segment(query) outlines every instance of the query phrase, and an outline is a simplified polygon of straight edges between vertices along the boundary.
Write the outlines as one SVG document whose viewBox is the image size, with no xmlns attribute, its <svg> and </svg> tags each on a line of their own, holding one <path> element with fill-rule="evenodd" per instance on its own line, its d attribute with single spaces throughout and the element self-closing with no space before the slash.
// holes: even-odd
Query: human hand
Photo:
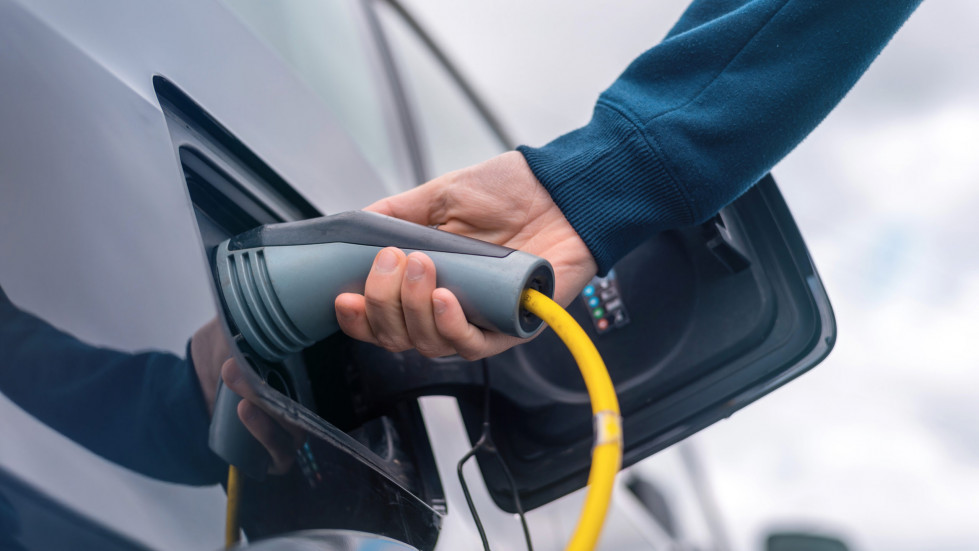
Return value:
<svg viewBox="0 0 979 551">
<path fill-rule="evenodd" d="M 191 358 L 205 401 L 209 415 L 213 415 L 213 411 L 222 364 L 231 357 L 231 351 L 227 341 L 224 336 L 219 319 L 215 317 L 205 324 L 195 332 L 191 340 L 190 348 Z"/>
<path fill-rule="evenodd" d="M 224 336 L 218 319 L 214 318 L 195 332 L 190 345 L 192 360 L 202 391 L 209 414 L 213 415 L 219 377 L 223 378 L 225 385 L 242 397 L 237 410 L 239 418 L 252 435 L 266 448 L 272 459 L 268 473 L 273 474 L 286 474 L 295 460 L 295 451 L 302 443 L 305 437 L 301 430 L 293 426 L 278 422 L 258 405 L 260 401 L 242 376 L 241 369 L 231 355 L 230 348 Z"/>
<path fill-rule="evenodd" d="M 535 176 L 520 152 L 508 152 L 483 163 L 442 176 L 409 191 L 379 201 L 364 209 L 426 225 L 438 225 L 439 229 L 529 252 L 549 260 L 555 272 L 555 300 L 566 307 L 596 273 L 597 267 L 591 253 Z M 523 341 L 519 338 L 483 330 L 467 322 L 457 298 L 447 289 L 435 288 L 435 266 L 427 256 L 418 252 L 408 255 L 395 248 L 386 248 L 378 254 L 366 282 L 364 295 L 346 293 L 338 296 L 335 305 L 340 328 L 352 337 L 379 345 L 390 351 L 402 351 L 413 348 L 428 357 L 458 354 L 470 360 L 486 357 L 503 351 Z"/>
<path fill-rule="evenodd" d="M 246 383 L 242 370 L 234 358 L 230 358 L 221 366 L 221 376 L 226 386 L 242 398 L 237 408 L 239 418 L 248 430 L 268 452 L 271 458 L 268 474 L 280 475 L 287 473 L 295 462 L 296 452 L 306 439 L 305 431 L 294 425 L 280 421 L 274 416 L 262 409 L 260 400 L 252 387 Z"/>
</svg>

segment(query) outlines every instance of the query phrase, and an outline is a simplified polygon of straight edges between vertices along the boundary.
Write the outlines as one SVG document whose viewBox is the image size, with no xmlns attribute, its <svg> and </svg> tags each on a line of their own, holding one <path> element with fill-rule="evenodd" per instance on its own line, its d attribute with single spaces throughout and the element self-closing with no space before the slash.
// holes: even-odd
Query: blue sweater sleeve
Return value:
<svg viewBox="0 0 979 551">
<path fill-rule="evenodd" d="M 161 480 L 194 485 L 216 484 L 222 480 L 227 467 L 207 446 L 209 420 L 203 396 L 191 362 L 168 353 L 148 352 L 133 354 L 92 346 L 15 307 L 0 290 L 0 392 L 45 424 L 105 458 L 130 469 Z"/>
<path fill-rule="evenodd" d="M 806 137 L 843 97 L 912 12 L 921 0 L 695 0 L 662 42 L 639 57 L 599 98 L 590 123 L 539 148 L 519 146 L 530 167 L 590 249 L 602 274 L 634 247 L 658 231 L 703 222 L 743 193 Z"/>
</svg>

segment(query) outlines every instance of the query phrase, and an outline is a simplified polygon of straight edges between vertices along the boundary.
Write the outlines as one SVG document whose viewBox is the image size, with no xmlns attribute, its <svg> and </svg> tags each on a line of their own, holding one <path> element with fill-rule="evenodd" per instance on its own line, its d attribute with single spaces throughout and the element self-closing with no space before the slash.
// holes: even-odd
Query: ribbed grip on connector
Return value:
<svg viewBox="0 0 979 551">
<path fill-rule="evenodd" d="M 290 320 L 272 287 L 263 249 L 227 252 L 227 243 L 223 243 L 218 252 L 218 270 L 227 311 L 242 335 L 259 355 L 271 361 L 278 361 L 286 356 L 311 346 L 315 341 L 305 336 Z"/>
</svg>

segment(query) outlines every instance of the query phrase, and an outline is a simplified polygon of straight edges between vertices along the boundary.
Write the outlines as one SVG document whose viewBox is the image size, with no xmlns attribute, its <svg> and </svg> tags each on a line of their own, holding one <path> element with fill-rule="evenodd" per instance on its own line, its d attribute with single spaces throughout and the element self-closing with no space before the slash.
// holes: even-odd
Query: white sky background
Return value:
<svg viewBox="0 0 979 551">
<path fill-rule="evenodd" d="M 764 531 L 773 526 L 816 526 L 845 535 L 855 550 L 979 550 L 979 221 L 979 31 L 979 5 L 971 0 L 926 1 L 841 106 L 774 172 L 814 256 L 835 309 L 839 328 L 838 344 L 828 360 L 804 377 L 695 437 L 710 473 L 735 550 L 759 550 Z M 480 91 L 519 141 L 536 146 L 587 121 L 595 98 L 636 55 L 659 41 L 688 3 L 684 1 L 577 2 L 500 0 L 478 3 L 437 0 L 412 0 L 405 2 Z"/>
</svg>

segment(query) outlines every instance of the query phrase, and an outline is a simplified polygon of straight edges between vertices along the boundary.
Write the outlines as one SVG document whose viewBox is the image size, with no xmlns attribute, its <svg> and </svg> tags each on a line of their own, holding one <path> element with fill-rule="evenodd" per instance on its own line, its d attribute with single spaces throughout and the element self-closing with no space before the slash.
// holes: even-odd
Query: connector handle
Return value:
<svg viewBox="0 0 979 551">
<path fill-rule="evenodd" d="M 543 323 L 520 306 L 520 297 L 524 289 L 533 288 L 549 296 L 554 295 L 553 270 L 546 260 L 530 254 L 372 213 L 345 214 L 297 223 L 307 230 L 299 233 L 293 225 L 270 226 L 222 243 L 217 249 L 216 270 L 226 311 L 241 334 L 261 358 L 276 362 L 339 330 L 334 304 L 336 297 L 343 292 L 363 293 L 365 281 L 378 252 L 392 242 L 402 245 L 406 253 L 421 251 L 431 258 L 436 268 L 437 285 L 451 290 L 459 300 L 469 321 L 482 328 L 525 338 L 533 336 Z"/>
</svg>

